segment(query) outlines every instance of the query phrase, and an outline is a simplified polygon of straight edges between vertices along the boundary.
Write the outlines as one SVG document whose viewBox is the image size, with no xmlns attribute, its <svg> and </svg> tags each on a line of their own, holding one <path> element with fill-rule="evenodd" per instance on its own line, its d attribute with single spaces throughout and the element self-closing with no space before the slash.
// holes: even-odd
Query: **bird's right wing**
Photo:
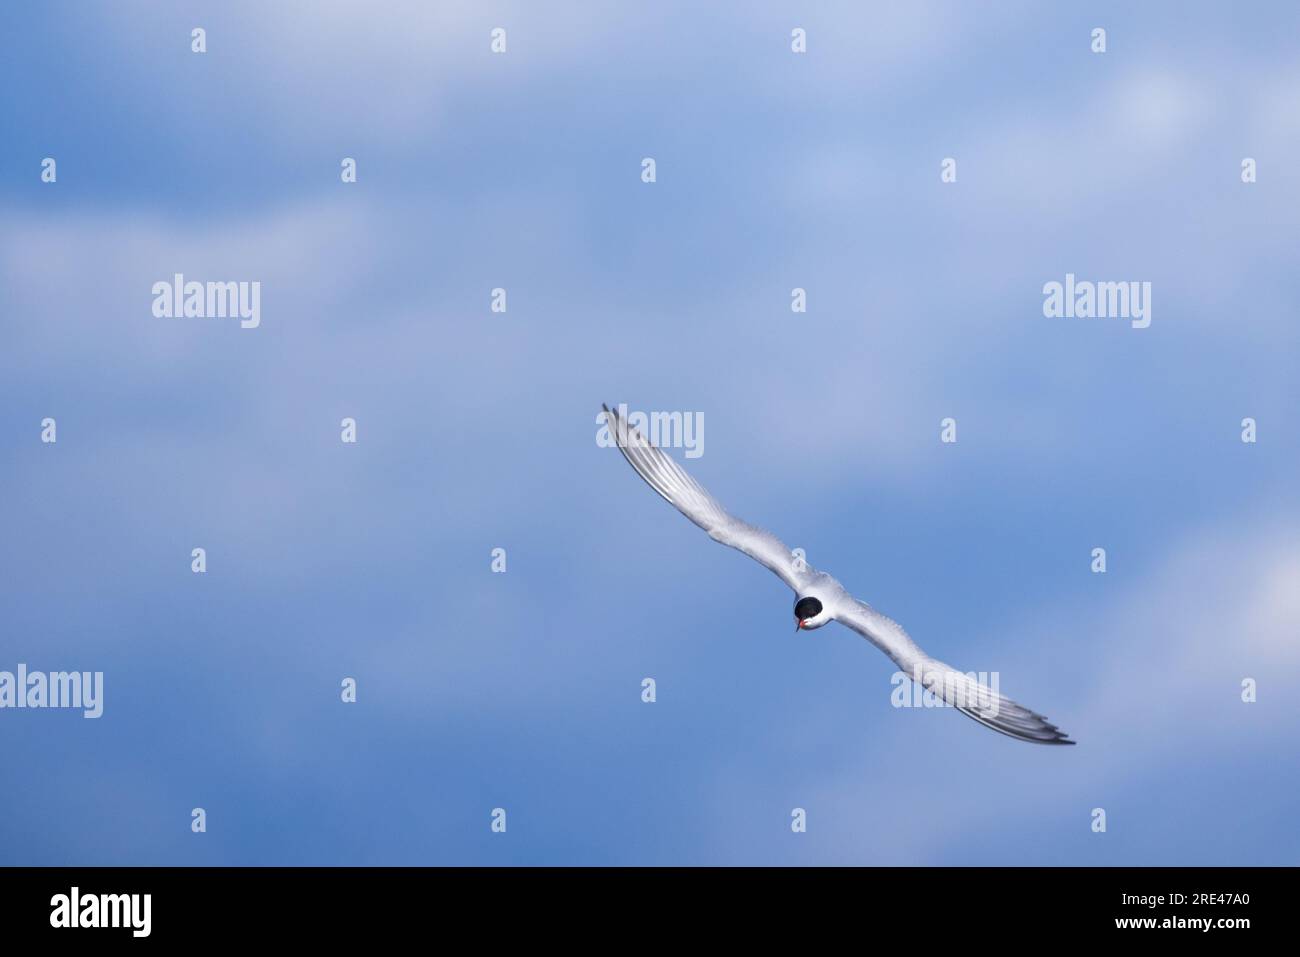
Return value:
<svg viewBox="0 0 1300 957">
<path fill-rule="evenodd" d="M 836 619 L 865 637 L 888 655 L 911 680 L 917 681 L 948 704 L 987 727 L 1020 740 L 1044 744 L 1067 745 L 1075 743 L 1042 715 L 1025 708 L 972 677 L 928 656 L 897 623 L 865 603 L 850 597 L 834 611 Z"/>
<path fill-rule="evenodd" d="M 669 456 L 652 444 L 633 426 L 607 406 L 603 406 L 610 432 L 622 454 L 648 485 L 715 540 L 743 552 L 775 573 L 797 594 L 803 586 L 815 576 L 813 570 L 802 563 L 796 563 L 786 545 L 772 533 L 747 523 L 729 514 L 718 501 Z"/>
</svg>

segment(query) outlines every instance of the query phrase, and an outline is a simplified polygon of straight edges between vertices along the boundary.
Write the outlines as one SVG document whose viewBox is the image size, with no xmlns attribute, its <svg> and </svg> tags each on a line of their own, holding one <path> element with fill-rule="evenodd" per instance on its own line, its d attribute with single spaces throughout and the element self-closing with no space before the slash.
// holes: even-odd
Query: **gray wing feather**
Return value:
<svg viewBox="0 0 1300 957">
<path fill-rule="evenodd" d="M 862 635 L 882 650 L 911 678 L 969 717 L 994 730 L 1020 740 L 1041 744 L 1070 745 L 1076 743 L 1043 716 L 1000 694 L 977 680 L 926 654 L 897 623 L 865 603 L 850 597 L 847 603 L 836 611 L 836 620 Z"/>
<path fill-rule="evenodd" d="M 603 406 L 611 435 L 622 454 L 648 485 L 689 519 L 708 533 L 713 539 L 740 551 L 771 570 L 796 592 L 815 575 L 810 568 L 796 566 L 788 547 L 773 534 L 734 517 L 675 461 L 648 441 L 642 433 L 607 406 Z"/>
</svg>

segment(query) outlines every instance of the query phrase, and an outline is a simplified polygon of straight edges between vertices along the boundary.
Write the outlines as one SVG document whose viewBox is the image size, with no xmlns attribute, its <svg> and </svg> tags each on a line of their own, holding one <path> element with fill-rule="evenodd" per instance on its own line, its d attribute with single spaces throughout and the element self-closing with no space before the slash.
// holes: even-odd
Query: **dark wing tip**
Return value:
<svg viewBox="0 0 1300 957">
<path fill-rule="evenodd" d="M 979 709 L 967 707 L 957 704 L 957 710 L 988 728 L 1010 737 L 1029 743 L 1047 745 L 1072 745 L 1077 744 L 1067 734 L 1033 712 L 1029 712 L 1040 724 L 1036 727 L 1027 727 L 1022 723 L 1013 721 L 1001 720 L 995 715 L 983 713 Z"/>
<path fill-rule="evenodd" d="M 1060 736 L 1048 738 L 1041 738 L 1012 734 L 1011 736 L 1030 743 L 1049 745 L 1053 746 L 1064 745 L 1075 745 L 1077 742 L 1064 736 Z"/>
<path fill-rule="evenodd" d="M 1035 744 L 1079 744 L 1079 741 L 1071 741 L 1068 734 L 1053 726 L 1051 729 L 1053 737 L 1043 737 L 1035 740 Z"/>
</svg>

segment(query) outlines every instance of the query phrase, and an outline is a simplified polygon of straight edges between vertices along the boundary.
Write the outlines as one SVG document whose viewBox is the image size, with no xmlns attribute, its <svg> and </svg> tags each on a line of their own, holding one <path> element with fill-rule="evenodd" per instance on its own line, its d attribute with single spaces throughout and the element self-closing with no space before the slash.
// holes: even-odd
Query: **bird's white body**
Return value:
<svg viewBox="0 0 1300 957">
<path fill-rule="evenodd" d="M 858 632 L 892 659 L 901 670 L 960 711 L 992 729 L 1021 740 L 1047 744 L 1074 744 L 1055 725 L 976 680 L 925 654 L 899 624 L 853 596 L 833 577 L 795 559 L 786 545 L 773 534 L 730 515 L 721 504 L 674 461 L 606 406 L 607 422 L 621 452 L 645 482 L 716 541 L 739 550 L 774 572 L 795 592 L 796 599 L 815 598 L 822 608 L 815 616 L 798 621 L 801 628 L 814 629 L 835 620 Z"/>
</svg>

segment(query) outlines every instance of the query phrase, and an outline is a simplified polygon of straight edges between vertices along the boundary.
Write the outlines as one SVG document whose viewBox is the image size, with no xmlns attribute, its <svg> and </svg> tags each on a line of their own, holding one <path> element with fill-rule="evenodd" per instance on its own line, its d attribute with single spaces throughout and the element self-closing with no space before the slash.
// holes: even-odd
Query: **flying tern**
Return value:
<svg viewBox="0 0 1300 957">
<path fill-rule="evenodd" d="M 795 594 L 794 616 L 797 630 L 813 630 L 835 620 L 862 635 L 894 661 L 904 673 L 953 707 L 991 729 L 1020 740 L 1039 744 L 1070 745 L 1075 743 L 1045 717 L 1014 702 L 979 681 L 926 654 L 896 622 L 851 595 L 835 578 L 793 558 L 787 546 L 771 533 L 734 517 L 675 461 L 651 443 L 620 414 L 603 405 L 609 430 L 622 454 L 646 483 L 714 540 L 743 552 L 776 574 Z"/>
</svg>

